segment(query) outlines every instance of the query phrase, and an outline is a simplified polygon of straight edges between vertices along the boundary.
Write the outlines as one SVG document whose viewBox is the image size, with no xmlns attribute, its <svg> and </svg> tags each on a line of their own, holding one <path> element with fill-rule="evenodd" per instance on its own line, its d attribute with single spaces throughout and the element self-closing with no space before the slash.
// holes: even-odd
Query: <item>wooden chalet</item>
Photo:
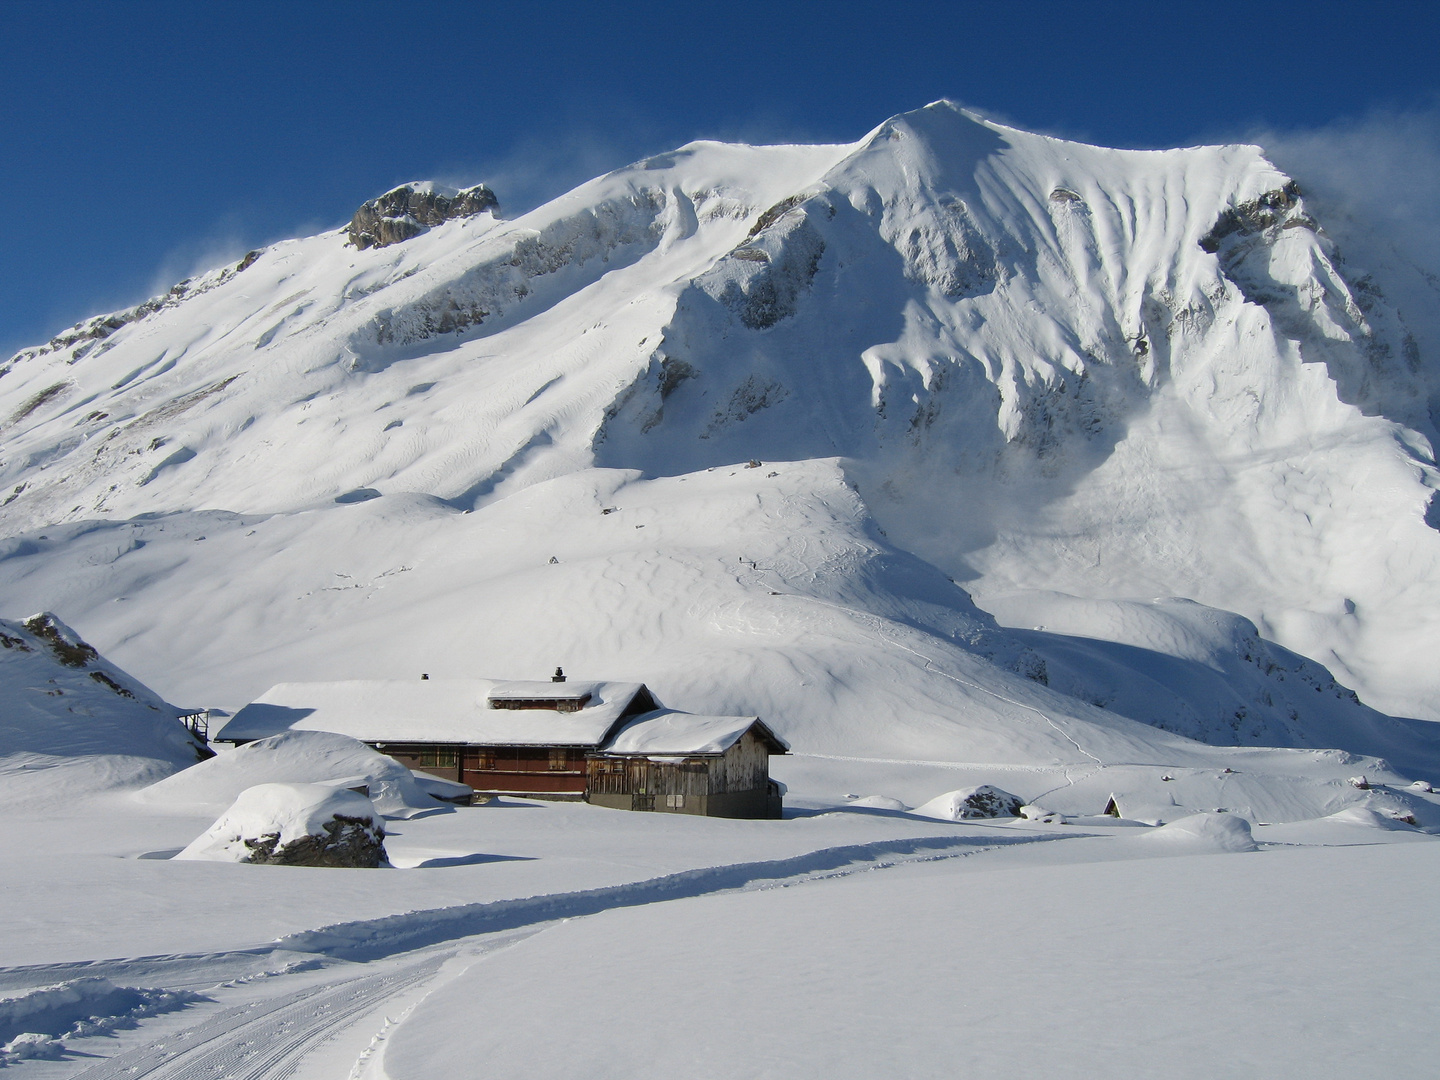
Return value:
<svg viewBox="0 0 1440 1080">
<path fill-rule="evenodd" d="M 236 745 L 295 729 L 331 731 L 357 738 L 411 768 L 468 785 L 482 798 L 500 795 L 585 800 L 616 808 L 733 817 L 779 817 L 779 788 L 768 776 L 768 755 L 789 749 L 758 717 L 700 717 L 661 708 L 643 683 L 567 682 L 562 677 L 548 682 L 494 682 L 486 680 L 358 681 L 279 684 L 242 709 L 213 738 Z"/>
</svg>

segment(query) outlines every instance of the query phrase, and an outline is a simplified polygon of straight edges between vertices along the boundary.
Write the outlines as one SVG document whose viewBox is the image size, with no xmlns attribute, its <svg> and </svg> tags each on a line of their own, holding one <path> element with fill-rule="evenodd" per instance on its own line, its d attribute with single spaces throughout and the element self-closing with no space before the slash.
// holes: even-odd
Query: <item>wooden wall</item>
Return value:
<svg viewBox="0 0 1440 1080">
<path fill-rule="evenodd" d="M 769 752 L 765 742 L 749 731 L 722 755 L 688 757 L 657 761 L 638 756 L 590 756 L 586 748 L 542 747 L 481 747 L 440 744 L 381 744 L 377 747 L 410 768 L 464 783 L 480 792 L 532 793 L 541 796 L 581 798 L 589 794 L 597 804 L 627 808 L 731 816 L 762 816 L 769 787 Z"/>
<path fill-rule="evenodd" d="M 712 765 L 710 793 L 717 794 L 764 789 L 769 778 L 768 766 L 769 752 L 764 742 L 751 731 L 747 731 L 743 737 Z"/>
<path fill-rule="evenodd" d="M 380 752 L 392 757 L 408 768 L 450 780 L 460 781 L 460 763 L 462 749 L 459 745 L 379 743 L 370 745 Z"/>
<path fill-rule="evenodd" d="M 479 791 L 562 793 L 583 794 L 586 789 L 586 750 L 578 748 L 513 747 L 466 747 L 462 755 L 460 781 Z"/>
<path fill-rule="evenodd" d="M 653 796 L 655 809 L 687 809 L 691 806 L 704 806 L 706 797 L 767 791 L 769 752 L 764 741 L 748 732 L 721 756 L 695 756 L 659 761 L 639 756 L 594 756 L 588 762 L 588 790 L 591 796 Z M 667 804 L 667 797 L 684 796 L 684 804 Z M 594 799 L 609 804 L 619 802 L 613 799 Z"/>
</svg>

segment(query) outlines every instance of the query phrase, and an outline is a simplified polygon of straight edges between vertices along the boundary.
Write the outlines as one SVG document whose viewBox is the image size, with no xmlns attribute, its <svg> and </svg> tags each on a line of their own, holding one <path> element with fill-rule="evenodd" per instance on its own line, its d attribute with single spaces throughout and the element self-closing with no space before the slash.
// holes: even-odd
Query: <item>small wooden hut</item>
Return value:
<svg viewBox="0 0 1440 1080">
<path fill-rule="evenodd" d="M 600 805 L 623 809 L 744 818 L 777 818 L 781 816 L 780 786 L 768 777 L 769 755 L 788 753 L 788 746 L 757 717 L 714 717 L 662 711 L 640 716 L 618 732 L 603 749 L 588 756 L 588 801 Z"/>
</svg>

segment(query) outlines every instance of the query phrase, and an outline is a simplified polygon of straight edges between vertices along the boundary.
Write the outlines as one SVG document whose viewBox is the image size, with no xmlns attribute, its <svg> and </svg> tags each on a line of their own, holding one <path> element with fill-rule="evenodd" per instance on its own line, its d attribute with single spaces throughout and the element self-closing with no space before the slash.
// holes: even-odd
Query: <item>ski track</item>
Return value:
<svg viewBox="0 0 1440 1080">
<path fill-rule="evenodd" d="M 886 868 L 906 862 L 958 857 L 1012 845 L 1063 839 L 1044 834 L 1012 837 L 934 836 L 898 839 L 820 849 L 789 858 L 692 869 L 628 884 L 511 900 L 482 902 L 344 923 L 301 932 L 279 939 L 277 947 L 288 952 L 315 953 L 352 961 L 374 960 L 462 938 L 596 914 L 604 911 L 735 891 L 743 891 Z"/>
<path fill-rule="evenodd" d="M 218 1080 L 280 1080 L 292 1076 L 305 1055 L 389 999 L 434 976 L 455 953 L 461 939 L 510 931 L 537 933 L 553 923 L 615 909 L 730 892 L 784 888 L 905 865 L 961 858 L 1013 845 L 1064 839 L 1083 834 L 1006 837 L 932 836 L 820 849 L 795 857 L 690 870 L 619 886 L 426 910 L 324 927 L 287 936 L 264 949 L 0 969 L 0 981 L 28 985 L 102 971 L 121 978 L 166 970 L 181 975 L 187 962 L 213 975 L 217 967 L 238 962 L 253 967 L 257 958 L 312 953 L 313 962 L 288 967 L 281 975 L 347 959 L 373 965 L 410 953 L 411 961 L 388 971 L 360 974 L 222 1010 L 190 1028 L 90 1065 L 72 1076 L 72 1080 Z"/>
<path fill-rule="evenodd" d="M 412 986 L 434 975 L 451 954 L 445 953 L 393 971 L 360 976 L 319 988 L 311 987 L 276 998 L 225 1009 L 194 1028 L 94 1064 L 74 1076 L 74 1080 L 115 1080 L 149 1076 L 159 1080 L 260 1080 L 281 1080 L 293 1074 L 302 1057 L 352 1020 Z"/>
</svg>

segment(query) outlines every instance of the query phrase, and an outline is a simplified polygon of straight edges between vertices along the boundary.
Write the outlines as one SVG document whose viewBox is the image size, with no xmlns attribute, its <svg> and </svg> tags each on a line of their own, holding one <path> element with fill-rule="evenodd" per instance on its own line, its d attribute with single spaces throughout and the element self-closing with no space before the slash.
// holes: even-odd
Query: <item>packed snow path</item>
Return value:
<svg viewBox="0 0 1440 1080">
<path fill-rule="evenodd" d="M 111 1080 L 115 1078 L 153 1077 L 159 1080 L 208 1080 L 219 1075 L 230 1080 L 278 1080 L 292 1075 L 301 1058 L 340 1028 L 434 974 L 451 954 L 444 953 L 388 971 L 354 977 L 319 987 L 308 987 L 277 998 L 226 1009 L 194 1028 L 98 1063 L 76 1075 L 76 1080 Z"/>
</svg>

